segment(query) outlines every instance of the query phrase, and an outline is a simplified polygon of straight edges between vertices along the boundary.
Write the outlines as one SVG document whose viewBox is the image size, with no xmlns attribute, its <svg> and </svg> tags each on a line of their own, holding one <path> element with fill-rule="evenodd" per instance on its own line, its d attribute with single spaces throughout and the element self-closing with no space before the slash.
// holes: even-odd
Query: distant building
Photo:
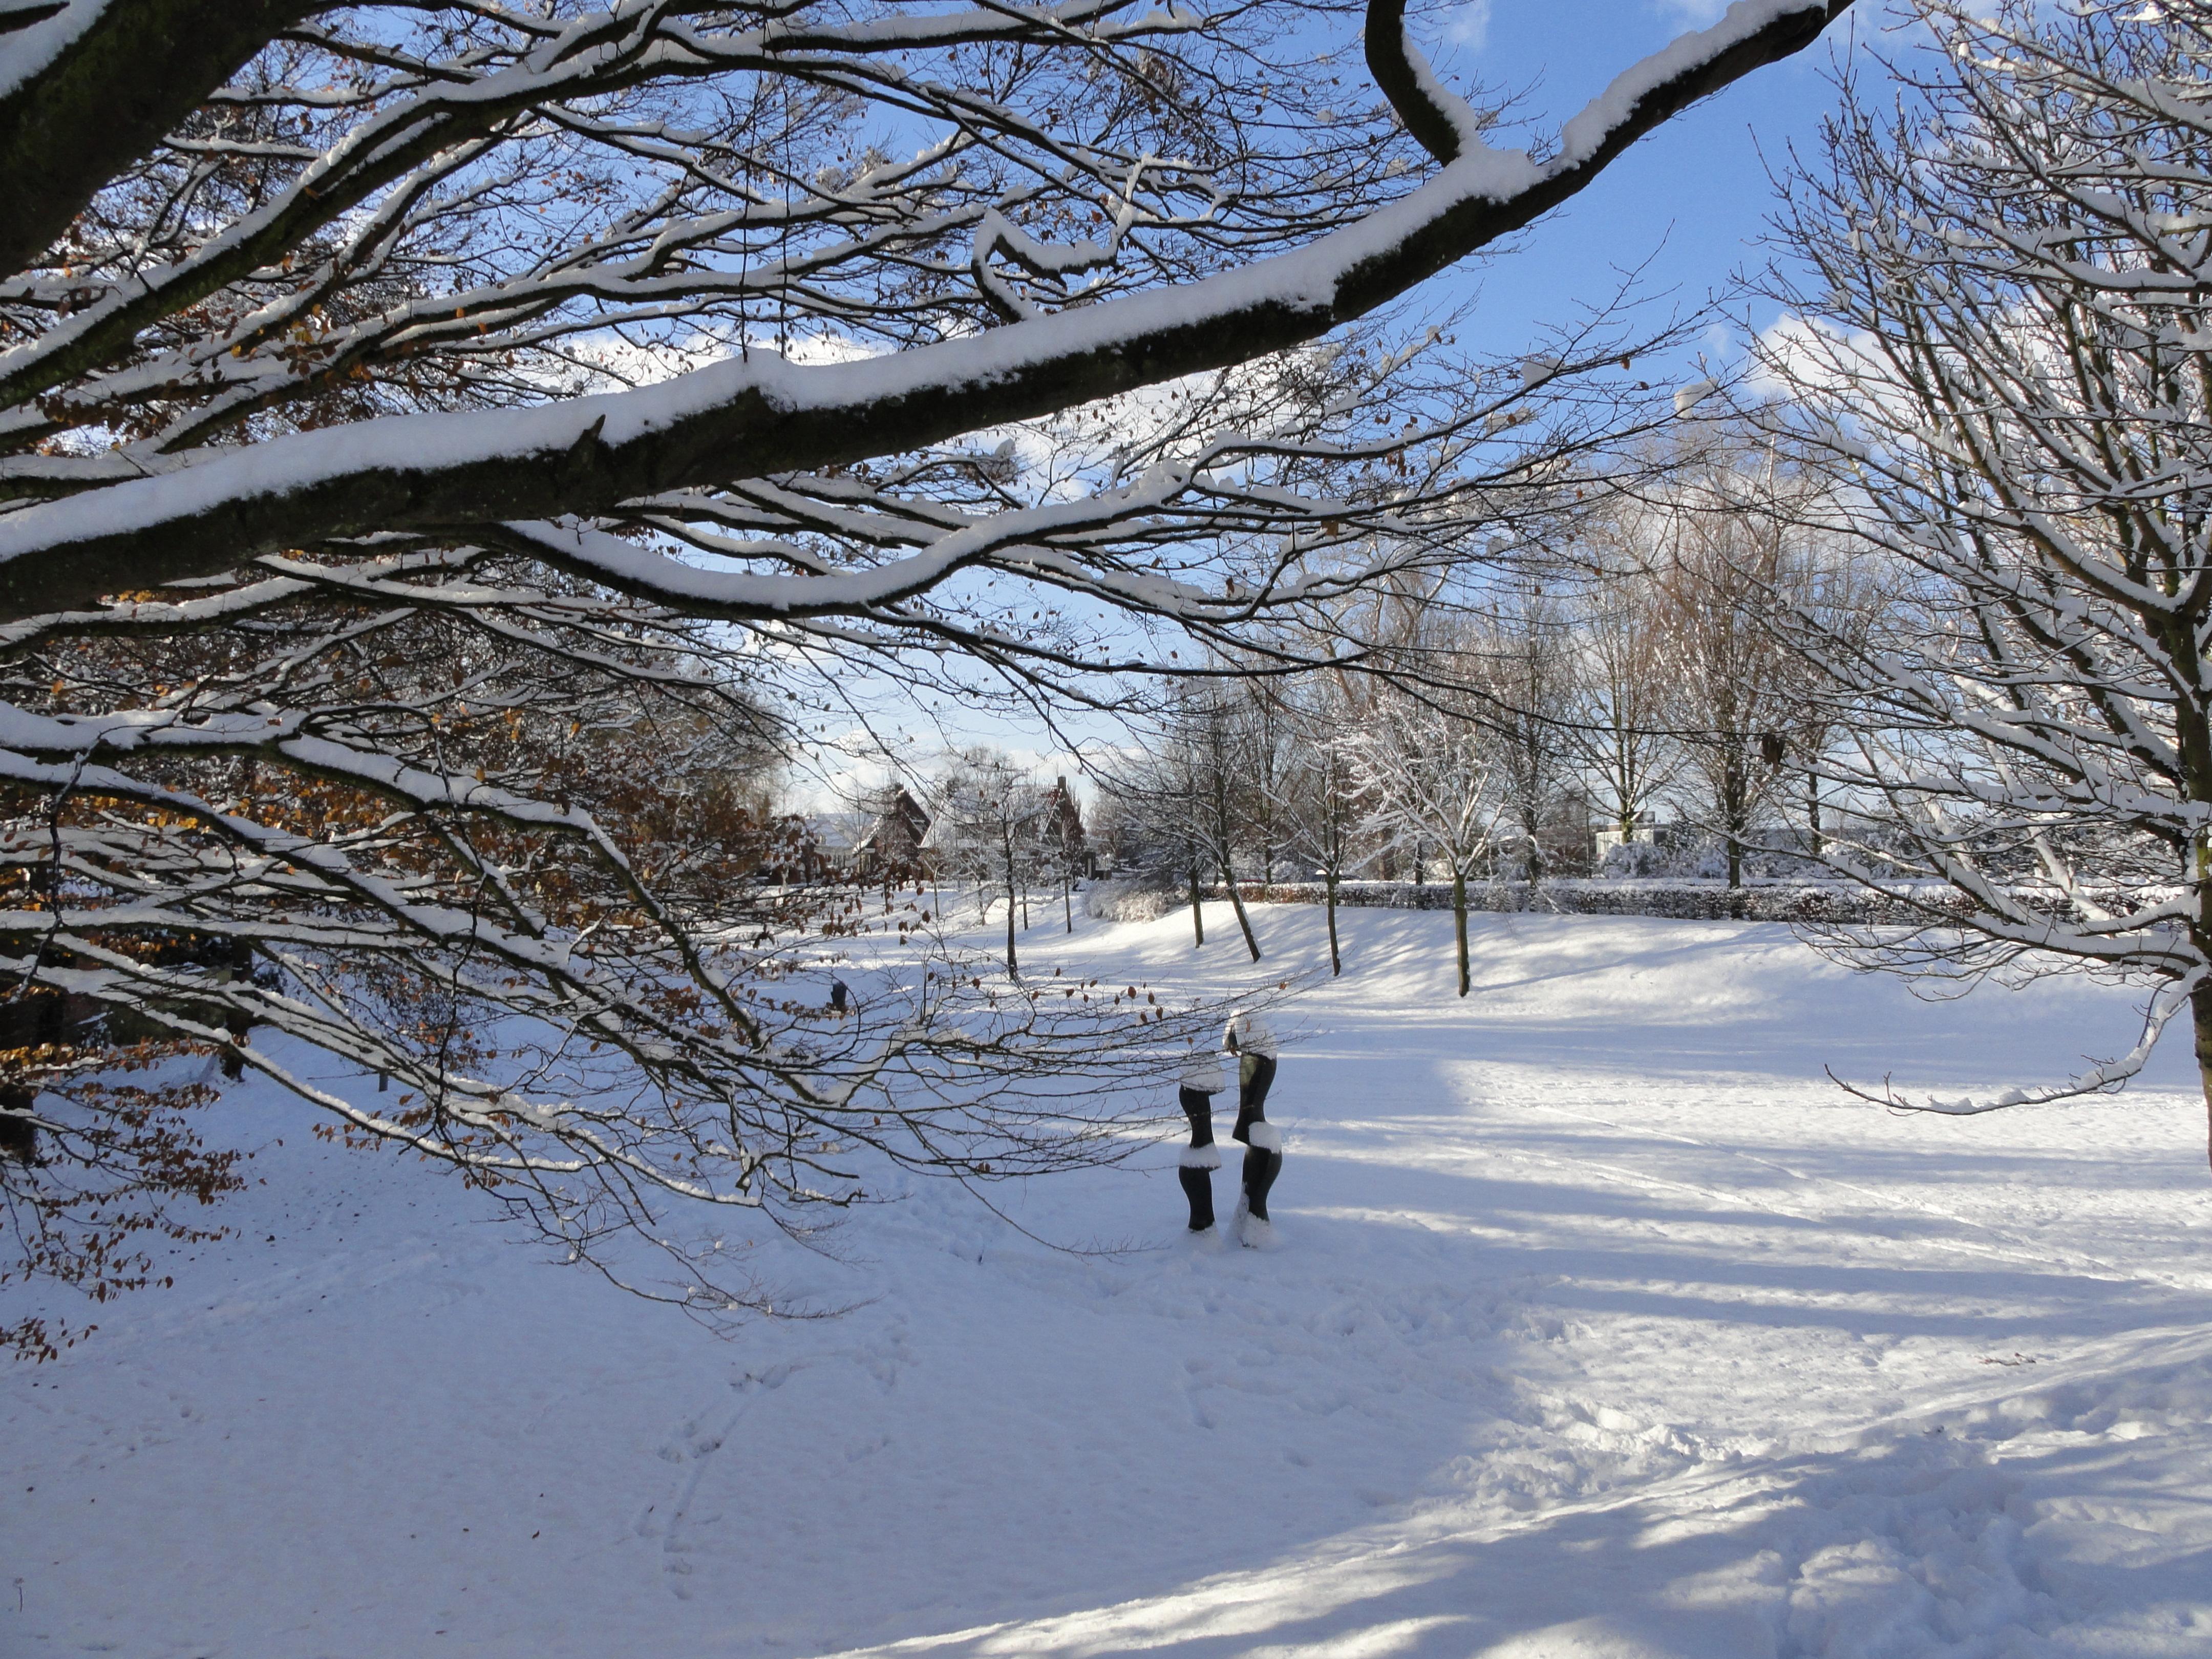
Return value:
<svg viewBox="0 0 2212 1659">
<path fill-rule="evenodd" d="M 836 880 L 848 877 L 873 821 L 870 814 L 854 811 L 809 813 L 804 817 L 805 848 L 799 868 L 805 880 Z"/>
<path fill-rule="evenodd" d="M 805 820 L 809 848 L 808 874 L 816 878 L 876 881 L 908 879 L 925 871 L 925 843 L 932 819 L 903 787 L 895 784 L 872 796 L 860 810 L 809 814 Z"/>
<path fill-rule="evenodd" d="M 874 879 L 914 876 L 923 872 L 925 860 L 924 848 L 932 821 L 929 815 L 902 786 L 895 783 L 874 802 L 876 810 L 853 850 L 850 865 L 855 877 Z"/>
<path fill-rule="evenodd" d="M 1064 860 L 1066 869 L 1073 875 L 1087 878 L 1096 873 L 1082 814 L 1064 776 L 1060 776 L 1047 798 L 1043 832 L 1049 855 L 1056 861 Z"/>
</svg>

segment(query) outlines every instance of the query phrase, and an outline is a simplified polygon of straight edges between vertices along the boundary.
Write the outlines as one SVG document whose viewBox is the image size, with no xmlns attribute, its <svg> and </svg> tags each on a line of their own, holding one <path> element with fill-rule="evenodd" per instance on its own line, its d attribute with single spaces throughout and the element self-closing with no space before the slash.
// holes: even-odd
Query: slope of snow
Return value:
<svg viewBox="0 0 2212 1659">
<path fill-rule="evenodd" d="M 179 1288 L 125 1300 L 63 1362 L 0 1376 L 10 1465 L 2 1651 L 286 1659 L 426 1653 L 489 1656 L 811 1654 L 1292 1656 L 2011 1656 L 2201 1654 L 2212 1650 L 2212 1202 L 2197 1098 L 2179 1047 L 2124 1097 L 1963 1120 L 1893 1117 L 1842 1097 L 1820 1070 L 1954 1092 L 2043 1082 L 2133 1040 L 2125 998 L 2077 984 L 1923 1005 L 1895 982 L 1831 969 L 1774 926 L 1603 917 L 1477 917 L 1477 992 L 1453 999 L 1448 915 L 1360 911 L 1342 917 L 1352 973 L 1297 1003 L 1270 1115 L 1288 1133 L 1273 1250 L 1194 1243 L 1182 1232 L 1170 1137 L 1135 1166 L 995 1193 L 1024 1228 L 1105 1254 L 1056 1253 L 939 1186 L 856 1218 L 824 1256 L 759 1242 L 759 1273 L 796 1303 L 851 1306 L 841 1318 L 759 1324 L 729 1343 L 515 1248 L 495 1211 L 419 1169 L 311 1141 L 300 1109 L 247 1090 L 221 1109 L 258 1153 L 234 1241 L 175 1262 Z M 1326 962 L 1316 909 L 1257 908 L 1269 961 L 1250 969 L 1224 909 L 1194 954 L 1187 915 L 1024 939 L 1024 960 L 1216 990 Z"/>
</svg>

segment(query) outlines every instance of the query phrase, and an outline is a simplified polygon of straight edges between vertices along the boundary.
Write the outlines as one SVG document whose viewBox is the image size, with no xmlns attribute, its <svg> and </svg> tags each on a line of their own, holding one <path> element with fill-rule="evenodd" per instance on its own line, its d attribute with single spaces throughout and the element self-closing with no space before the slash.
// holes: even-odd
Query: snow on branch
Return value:
<svg viewBox="0 0 2212 1659">
<path fill-rule="evenodd" d="M 1739 0 L 1721 23 L 1683 40 L 1621 77 L 1566 128 L 1566 144 L 1550 162 L 1486 150 L 1466 153 L 1410 194 L 1306 246 L 1193 283 L 1031 319 L 983 334 L 850 362 L 799 366 L 764 352 L 698 370 L 661 386 L 527 409 L 381 418 L 272 440 L 242 452 L 211 453 L 173 472 L 26 507 L 0 520 L 0 605 L 12 617 L 83 605 L 100 594 L 209 574 L 319 536 L 605 511 L 636 495 L 788 470 L 845 465 L 1290 347 L 1364 314 L 1581 190 L 1627 144 L 1695 100 L 1759 64 L 1802 47 L 1833 15 L 1822 0 Z"/>
<path fill-rule="evenodd" d="M 1899 1092 L 1886 1078 L 1879 1092 L 1850 1083 L 1826 1067 L 1827 1075 L 1850 1095 L 1897 1112 L 1950 1116 L 1973 1116 L 2025 1105 L 2041 1105 L 2092 1095 L 2114 1093 L 2139 1074 L 2150 1058 L 2167 1024 L 2190 1005 L 2191 995 L 2212 976 L 2212 969 L 2202 967 L 2159 986 L 2145 1009 L 2142 1030 L 2136 1043 L 2124 1054 L 2099 1063 L 2063 1085 L 2008 1088 L 1982 1099 L 1966 1095 L 1948 1099 L 1933 1094 L 1917 1101 Z"/>
</svg>

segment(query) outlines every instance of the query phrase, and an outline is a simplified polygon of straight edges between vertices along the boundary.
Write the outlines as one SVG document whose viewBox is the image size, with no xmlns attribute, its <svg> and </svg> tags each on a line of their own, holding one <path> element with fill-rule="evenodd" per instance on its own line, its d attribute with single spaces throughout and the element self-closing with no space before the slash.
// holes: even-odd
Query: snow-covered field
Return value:
<svg viewBox="0 0 2212 1659">
<path fill-rule="evenodd" d="M 757 1324 L 732 1343 L 535 1258 L 451 1182 L 311 1139 L 301 1109 L 248 1090 L 226 1103 L 266 1180 L 233 1206 L 239 1238 L 174 1262 L 179 1285 L 107 1309 L 102 1333 L 57 1364 L 0 1372 L 9 1451 L 0 1651 L 239 1656 L 811 1655 L 866 1647 L 933 1656 L 1632 1656 L 2197 1655 L 2212 1653 L 2212 1187 L 2182 1042 L 2125 1097 L 1962 1121 L 1893 1117 L 1840 1095 L 1820 1068 L 1961 1093 L 2051 1079 L 2133 1040 L 2124 998 L 2077 984 L 1921 1005 L 1895 981 L 1844 975 L 1770 925 L 1495 915 L 1478 919 L 1476 995 L 1450 998 L 1448 915 L 1358 911 L 1343 918 L 1353 973 L 1302 1000 L 1270 1110 L 1289 1135 L 1273 1251 L 1196 1247 L 1185 1238 L 1168 1142 L 1131 1170 L 1044 1182 L 1003 1195 L 1025 1227 L 1115 1254 L 1060 1255 L 1027 1240 L 957 1192 L 925 1185 L 846 1230 L 841 1262 L 763 1246 L 762 1273 L 794 1294 L 857 1307 L 836 1320 Z M 1195 957 L 1186 915 L 1024 941 L 1026 963 L 1075 960 L 1181 989 L 1235 984 L 1243 952 L 1224 913 Z M 1322 959 L 1317 910 L 1261 908 L 1268 978 Z"/>
</svg>

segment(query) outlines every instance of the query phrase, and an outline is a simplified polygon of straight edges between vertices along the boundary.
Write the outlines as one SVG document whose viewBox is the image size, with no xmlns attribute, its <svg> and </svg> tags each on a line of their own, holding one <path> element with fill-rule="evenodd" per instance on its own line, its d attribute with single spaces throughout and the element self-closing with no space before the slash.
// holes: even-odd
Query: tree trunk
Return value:
<svg viewBox="0 0 2212 1659">
<path fill-rule="evenodd" d="M 1454 872 L 1453 890 L 1458 968 L 1458 994 L 1462 999 L 1468 995 L 1471 986 L 1470 957 L 1468 932 L 1467 890 L 1464 869 L 1455 869 Z"/>
<path fill-rule="evenodd" d="M 1202 948 L 1204 942 L 1201 897 L 1197 867 L 1194 865 L 1188 868 L 1188 873 L 1194 931 L 1194 949 Z"/>
<path fill-rule="evenodd" d="M 1723 830 L 1726 842 L 1728 909 L 1731 919 L 1743 919 L 1746 908 L 1742 884 L 1742 836 L 1747 816 L 1744 805 L 1746 787 L 1738 757 L 1732 751 L 1724 765 L 1723 793 Z"/>
<path fill-rule="evenodd" d="M 2208 1162 L 2212 1164 L 2212 986 L 2200 986 L 2191 995 L 2195 1050 L 2207 1107 Z"/>
<path fill-rule="evenodd" d="M 1333 869 L 1325 875 L 1326 892 L 1327 921 L 1333 976 L 1340 976 L 1342 971 L 1336 917 L 1339 875 Z"/>
<path fill-rule="evenodd" d="M 1007 853 L 1006 878 L 1008 883 L 1008 907 L 1006 919 L 1007 963 L 1010 978 L 1018 978 L 1017 939 L 1015 901 L 1015 873 L 1012 852 L 1010 848 Z"/>
<path fill-rule="evenodd" d="M 1256 963 L 1261 959 L 1261 951 L 1245 909 L 1233 871 L 1224 865 L 1223 872 L 1235 914 L 1252 960 Z"/>
<path fill-rule="evenodd" d="M 1821 806 L 1817 775 L 1808 771 L 1807 780 L 1808 788 L 1807 803 L 1809 833 L 1809 853 L 1814 859 L 1821 856 L 1824 847 L 1821 817 Z"/>
<path fill-rule="evenodd" d="M 1072 906 L 1072 872 L 1069 868 L 1063 866 L 1063 899 L 1066 931 L 1069 935 L 1073 933 Z"/>
</svg>

